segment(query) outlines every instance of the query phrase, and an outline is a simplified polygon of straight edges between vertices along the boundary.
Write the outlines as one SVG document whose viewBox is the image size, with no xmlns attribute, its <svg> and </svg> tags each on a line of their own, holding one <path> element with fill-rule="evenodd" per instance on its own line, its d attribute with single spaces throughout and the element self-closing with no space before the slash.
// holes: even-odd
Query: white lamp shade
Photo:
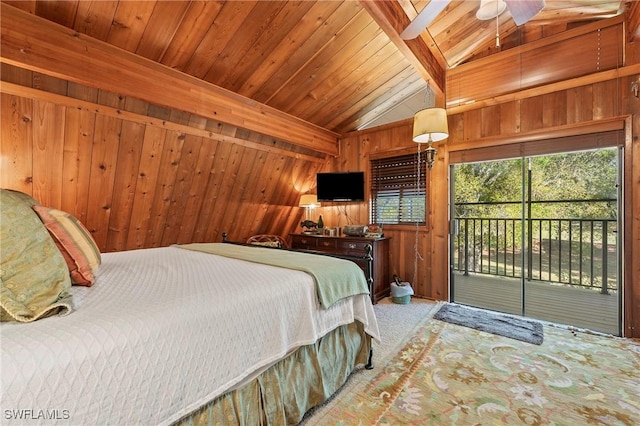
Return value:
<svg viewBox="0 0 640 426">
<path fill-rule="evenodd" d="M 480 20 L 487 20 L 495 18 L 501 14 L 505 10 L 507 5 L 504 0 L 481 0 L 480 6 L 475 16 Z"/>
<path fill-rule="evenodd" d="M 320 207 L 320 203 L 318 203 L 317 199 L 317 195 L 313 194 L 303 194 L 300 199 L 299 206 L 300 207 Z"/>
<path fill-rule="evenodd" d="M 428 108 L 417 112 L 414 117 L 413 128 L 413 141 L 419 143 L 436 142 L 448 138 L 448 127 L 446 110 L 442 108 Z"/>
</svg>

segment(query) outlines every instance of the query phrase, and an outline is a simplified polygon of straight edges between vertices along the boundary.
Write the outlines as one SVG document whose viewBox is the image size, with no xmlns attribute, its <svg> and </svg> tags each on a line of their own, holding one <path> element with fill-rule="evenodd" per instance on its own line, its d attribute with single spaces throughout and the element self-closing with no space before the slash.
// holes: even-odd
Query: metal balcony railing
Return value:
<svg viewBox="0 0 640 426">
<path fill-rule="evenodd" d="M 597 289 L 604 294 L 617 290 L 618 259 L 616 242 L 617 222 L 611 219 L 582 219 L 550 218 L 524 220 L 512 218 L 467 217 L 455 219 L 455 241 L 453 265 L 455 270 L 466 274 L 475 273 L 527 279 Z"/>
</svg>

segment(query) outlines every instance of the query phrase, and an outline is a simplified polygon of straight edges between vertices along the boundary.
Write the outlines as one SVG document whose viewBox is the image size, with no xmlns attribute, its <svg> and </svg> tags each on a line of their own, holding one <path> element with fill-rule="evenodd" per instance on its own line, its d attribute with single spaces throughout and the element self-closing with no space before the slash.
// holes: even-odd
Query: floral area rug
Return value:
<svg viewBox="0 0 640 426">
<path fill-rule="evenodd" d="M 324 425 L 422 425 L 426 424 L 471 425 L 640 425 L 640 343 L 636 341 L 573 331 L 569 329 L 545 325 L 545 341 L 539 346 L 460 326 L 431 319 L 419 331 L 387 365 L 376 366 L 379 371 L 372 381 L 344 395 L 336 396 L 341 399 L 318 423 Z"/>
</svg>

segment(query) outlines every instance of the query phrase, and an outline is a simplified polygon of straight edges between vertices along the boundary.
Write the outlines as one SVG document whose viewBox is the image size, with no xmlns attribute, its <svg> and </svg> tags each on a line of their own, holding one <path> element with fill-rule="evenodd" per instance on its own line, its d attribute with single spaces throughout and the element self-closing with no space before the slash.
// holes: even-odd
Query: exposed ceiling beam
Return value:
<svg viewBox="0 0 640 426">
<path fill-rule="evenodd" d="M 412 40 L 404 40 L 399 36 L 411 22 L 401 4 L 396 1 L 359 0 L 363 7 L 381 27 L 391 40 L 418 71 L 426 81 L 430 83 L 431 88 L 435 93 L 438 104 L 444 104 L 444 96 L 446 84 L 444 60 L 435 55 L 430 48 L 437 49 L 432 39 L 427 45 L 424 34 Z"/>
<path fill-rule="evenodd" d="M 0 17 L 1 42 L 0 47 L 0 61 L 23 68 L 104 90 L 140 99 L 158 105 L 177 109 L 236 126 L 326 154 L 338 155 L 338 134 L 307 122 L 273 108 L 121 49 L 23 11 L 1 2 Z"/>
</svg>

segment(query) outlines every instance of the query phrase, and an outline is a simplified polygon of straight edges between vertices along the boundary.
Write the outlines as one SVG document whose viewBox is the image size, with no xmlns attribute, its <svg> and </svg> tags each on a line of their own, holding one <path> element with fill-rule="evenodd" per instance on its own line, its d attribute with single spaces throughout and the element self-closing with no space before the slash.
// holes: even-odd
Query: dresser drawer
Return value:
<svg viewBox="0 0 640 426">
<path fill-rule="evenodd" d="M 338 241 L 334 238 L 318 238 L 317 241 L 317 248 L 320 250 L 334 250 L 339 247 L 338 246 Z"/>
<path fill-rule="evenodd" d="M 352 255 L 366 255 L 366 246 L 372 242 L 368 241 L 342 240 L 344 241 L 339 241 L 339 249 Z"/>
<path fill-rule="evenodd" d="M 309 249 L 316 249 L 317 238 L 300 235 L 292 235 L 292 248 Z"/>
</svg>

